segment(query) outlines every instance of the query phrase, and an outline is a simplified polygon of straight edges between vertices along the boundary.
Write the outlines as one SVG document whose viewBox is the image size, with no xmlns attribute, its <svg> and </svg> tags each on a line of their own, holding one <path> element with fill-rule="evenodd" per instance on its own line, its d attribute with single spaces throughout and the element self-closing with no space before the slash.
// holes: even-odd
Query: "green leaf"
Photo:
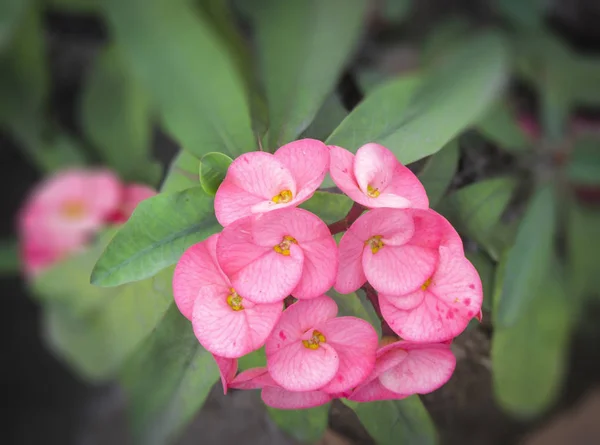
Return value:
<svg viewBox="0 0 600 445">
<path fill-rule="evenodd" d="M 204 155 L 200 161 L 199 176 L 200 183 L 204 191 L 208 194 L 214 196 L 218 188 L 224 179 L 230 164 L 232 163 L 232 159 L 221 153 L 215 152 Z"/>
<path fill-rule="evenodd" d="M 445 194 L 452 181 L 457 170 L 460 153 L 458 141 L 459 140 L 455 139 L 450 142 L 436 154 L 432 155 L 423 169 L 417 176 L 425 188 L 429 199 L 429 206 L 433 209 Z"/>
<path fill-rule="evenodd" d="M 214 216 L 213 201 L 199 186 L 179 192 L 167 194 L 162 193 L 140 203 L 130 218 L 118 232 L 109 244 L 93 269 L 91 278 L 92 284 L 103 286 L 113 286 L 150 277 L 162 269 L 175 263 L 188 247 L 205 239 L 221 229 Z"/>
<path fill-rule="evenodd" d="M 337 93 L 332 93 L 325 101 L 312 122 L 301 135 L 300 138 L 310 138 L 324 141 L 331 133 L 343 120 L 348 114 Z"/>
<path fill-rule="evenodd" d="M 435 427 L 427 411 L 416 394 L 405 399 L 365 403 L 355 403 L 344 400 L 347 405 L 355 411 L 362 424 L 378 445 L 418 444 L 422 445 L 437 444 L 437 436 Z"/>
<path fill-rule="evenodd" d="M 569 341 L 574 311 L 563 283 L 560 270 L 549 267 L 540 286 L 532 289 L 532 295 L 522 309 L 522 317 L 511 327 L 495 326 L 491 350 L 493 385 L 495 396 L 501 407 L 512 414 L 524 418 L 530 418 L 546 412 L 559 396 L 565 374 L 569 351 Z M 508 265 L 500 265 L 496 279 L 495 303 L 501 307 L 504 291 L 502 285 L 509 276 Z"/>
<path fill-rule="evenodd" d="M 505 240 L 501 237 L 502 233 L 497 230 L 500 219 L 511 199 L 518 184 L 516 179 L 509 177 L 500 177 L 493 179 L 485 180 L 464 187 L 448 195 L 439 205 L 437 210 L 445 216 L 457 229 L 461 233 L 474 240 L 486 249 L 492 258 L 497 260 L 500 254 L 506 246 Z"/>
<path fill-rule="evenodd" d="M 103 381 L 114 377 L 126 359 L 138 346 L 143 339 L 154 329 L 172 300 L 171 286 L 172 270 L 166 270 L 160 274 L 150 279 L 114 288 L 97 290 L 91 284 L 86 288 L 72 286 L 68 279 L 63 282 L 64 291 L 73 295 L 76 291 L 80 291 L 80 297 L 89 301 L 95 297 L 95 307 L 82 315 L 76 314 L 61 301 L 62 297 L 56 296 L 57 302 L 44 304 L 43 321 L 46 330 L 43 338 L 47 341 L 51 349 L 81 376 L 91 381 Z M 89 276 L 90 266 L 85 276 Z M 57 284 L 54 288 L 59 291 Z"/>
<path fill-rule="evenodd" d="M 593 186 L 600 185 L 600 140 L 590 137 L 583 137 L 575 141 L 573 148 L 566 166 L 566 172 L 567 176 L 573 183 L 582 185 Z"/>
<path fill-rule="evenodd" d="M 475 36 L 453 53 L 442 66 L 431 70 L 415 92 L 416 79 L 407 78 L 404 84 L 399 79 L 396 91 L 389 83 L 377 89 L 355 108 L 327 140 L 328 144 L 338 145 L 353 151 L 368 142 L 378 142 L 393 151 L 402 163 L 408 164 L 435 153 L 463 130 L 478 120 L 501 91 L 507 78 L 508 58 L 503 39 L 494 32 Z"/>
<path fill-rule="evenodd" d="M 0 276 L 11 274 L 17 274 L 21 268 L 21 263 L 19 251 L 19 245 L 17 240 L 2 240 L 0 243 Z"/>
<path fill-rule="evenodd" d="M 115 46 L 107 46 L 99 53 L 95 61 L 83 92 L 81 107 L 82 127 L 107 164 L 116 170 L 123 179 L 130 181 L 138 181 L 156 185 L 160 175 L 160 167 L 150 161 L 152 123 L 149 97 L 139 84 L 131 75 L 121 55 Z"/>
<path fill-rule="evenodd" d="M 47 4 L 50 8 L 58 10 L 62 12 L 83 13 L 94 13 L 100 11 L 99 0 L 43 0 L 43 3 Z"/>
<path fill-rule="evenodd" d="M 475 252 L 466 252 L 466 256 L 471 263 L 475 266 L 482 282 L 484 300 L 483 298 L 483 309 L 487 311 L 492 311 L 492 295 L 494 283 L 495 266 L 489 256 L 482 252 L 479 251 Z"/>
<path fill-rule="evenodd" d="M 195 337 L 190 322 L 180 314 L 175 304 L 171 304 L 168 310 L 152 334 L 148 337 L 125 365 L 122 375 L 122 382 L 128 396 L 134 443 L 142 445 L 162 445 L 173 443 L 178 434 L 202 405 L 213 385 L 219 378 L 218 368 L 211 354 L 202 348 Z"/>
<path fill-rule="evenodd" d="M 430 67 L 435 66 L 445 59 L 458 47 L 463 44 L 469 36 L 471 25 L 467 19 L 463 16 L 451 16 L 436 25 L 427 36 L 424 41 L 421 51 L 421 57 L 425 66 Z"/>
<path fill-rule="evenodd" d="M 243 356 L 238 359 L 238 372 L 241 372 L 251 368 L 266 367 L 266 361 L 265 348 L 263 347 L 258 350 L 252 352 Z"/>
<path fill-rule="evenodd" d="M 328 425 L 328 416 L 330 403 L 318 407 L 300 410 L 283 410 L 267 407 L 269 415 L 278 426 L 282 430 L 296 440 L 302 443 L 316 443 L 323 435 Z"/>
<path fill-rule="evenodd" d="M 495 9 L 503 15 L 515 26 L 533 30 L 538 29 L 544 26 L 544 14 L 551 4 L 548 0 L 531 0 L 524 2 L 521 0 L 495 0 L 492 4 Z"/>
<path fill-rule="evenodd" d="M 395 24 L 399 24 L 405 21 L 410 13 L 413 6 L 413 0 L 384 0 L 382 8 L 382 14 L 384 18 L 390 22 Z"/>
<path fill-rule="evenodd" d="M 373 307 L 362 290 L 352 293 L 343 295 L 332 289 L 327 292 L 327 293 L 336 303 L 338 307 L 338 316 L 352 316 L 360 318 L 372 324 L 380 337 L 381 335 L 381 323 Z"/>
<path fill-rule="evenodd" d="M 203 15 L 188 2 L 163 0 L 107 0 L 103 6 L 117 43 L 131 65 L 133 72 L 142 82 L 146 90 L 151 93 L 168 131 L 188 150 L 200 159 L 207 152 L 223 152 L 234 158 L 241 153 L 256 149 L 256 139 L 252 132 L 248 101 L 243 80 L 230 56 L 227 47 L 218 37 Z"/>
<path fill-rule="evenodd" d="M 190 153 L 184 150 L 181 150 L 172 162 L 167 173 L 167 175 L 161 187 L 161 192 L 169 193 L 182 191 L 186 189 L 200 185 L 199 178 L 199 172 L 200 160 Z"/>
<path fill-rule="evenodd" d="M 506 273 L 502 285 L 502 293 L 496 316 L 496 324 L 505 327 L 513 325 L 523 317 L 523 310 L 547 277 L 549 262 L 553 255 L 554 238 L 556 230 L 556 205 L 554 193 L 551 185 L 546 185 L 537 190 L 530 203 L 518 228 L 515 242 L 508 255 L 506 267 Z"/>
<path fill-rule="evenodd" d="M 4 0 L 0 2 L 0 54 L 4 48 L 10 44 L 11 39 L 28 7 L 29 7 L 30 1 L 26 0 Z"/>
<path fill-rule="evenodd" d="M 520 153 L 531 149 L 531 144 L 526 135 L 519 125 L 517 115 L 509 106 L 505 101 L 498 101 L 483 117 L 476 125 L 476 128 L 484 137 L 500 147 L 510 153 Z"/>
<path fill-rule="evenodd" d="M 314 195 L 299 206 L 319 216 L 327 225 L 345 218 L 353 204 L 352 200 L 343 194 L 320 191 L 316 191 Z"/>
<path fill-rule="evenodd" d="M 283 2 L 276 0 L 263 0 L 255 13 L 257 43 L 268 104 L 270 121 L 268 147 L 274 149 L 293 140 L 306 129 L 337 82 L 343 67 L 358 41 L 361 31 L 367 2 L 363 0 L 294 0 Z"/>
</svg>

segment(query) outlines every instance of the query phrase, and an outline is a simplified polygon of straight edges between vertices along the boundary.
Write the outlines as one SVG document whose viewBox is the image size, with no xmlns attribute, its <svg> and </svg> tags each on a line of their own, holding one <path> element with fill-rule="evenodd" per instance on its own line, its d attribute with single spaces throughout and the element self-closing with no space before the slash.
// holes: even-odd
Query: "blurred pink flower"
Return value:
<svg viewBox="0 0 600 445">
<path fill-rule="evenodd" d="M 335 146 L 329 146 L 331 156 L 330 173 L 333 180 L 340 189 L 356 202 L 369 208 L 385 207 L 390 208 L 428 208 L 429 204 L 425 189 L 417 177 L 406 167 L 399 162 L 391 151 L 379 144 L 369 143 L 359 148 L 355 155 L 343 148 Z"/>
<path fill-rule="evenodd" d="M 240 295 L 220 268 L 216 260 L 216 247 L 220 235 L 216 234 L 206 240 L 191 247 L 183 254 L 176 267 L 173 278 L 173 289 L 175 301 L 182 314 L 192 321 L 195 335 L 204 348 L 216 355 L 226 358 L 237 358 L 261 347 L 281 315 L 283 307 L 281 302 L 269 304 L 255 304 Z"/>
<path fill-rule="evenodd" d="M 154 196 L 158 193 L 152 188 L 142 184 L 129 184 L 123 188 L 119 207 L 107 218 L 107 222 L 118 224 L 125 223 L 129 218 L 139 203 L 144 200 Z"/>
<path fill-rule="evenodd" d="M 318 297 L 331 288 L 335 279 L 338 262 L 338 248 L 327 226 L 315 215 L 303 209 L 293 208 L 279 210 L 243 218 L 235 221 L 223 230 L 217 244 L 217 256 L 219 263 L 226 275 L 230 278 L 232 285 L 241 295 L 256 303 L 272 303 L 282 300 L 290 294 L 299 299 L 308 299 Z"/>
<path fill-rule="evenodd" d="M 265 344 L 268 371 L 273 380 L 284 389 L 290 391 L 320 391 L 331 394 L 342 393 L 360 384 L 371 372 L 374 365 L 378 339 L 374 329 L 367 321 L 353 317 L 336 317 L 337 305 L 330 297 L 323 296 L 317 299 L 296 302 L 286 309 Z"/>
<path fill-rule="evenodd" d="M 222 184 L 217 191 L 215 198 L 215 212 L 217 220 L 225 227 L 238 219 L 251 215 L 289 207 L 294 207 L 310 198 L 322 182 L 329 168 L 329 151 L 321 141 L 310 139 L 302 139 L 282 146 L 273 154 L 262 152 L 252 152 L 244 154 L 233 161 Z"/>
</svg>

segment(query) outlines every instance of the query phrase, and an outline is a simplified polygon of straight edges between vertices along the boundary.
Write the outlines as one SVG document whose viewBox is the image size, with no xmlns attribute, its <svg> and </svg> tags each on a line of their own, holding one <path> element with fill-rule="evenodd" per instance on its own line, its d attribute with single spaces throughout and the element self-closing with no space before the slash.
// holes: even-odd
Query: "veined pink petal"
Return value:
<svg viewBox="0 0 600 445">
<path fill-rule="evenodd" d="M 398 162 L 395 156 L 388 149 L 378 144 L 370 143 L 364 145 L 357 150 L 354 161 L 354 175 L 360 188 L 364 194 L 368 194 L 368 186 L 379 191 L 384 191 L 391 182 L 394 174 L 395 167 Z"/>
<path fill-rule="evenodd" d="M 301 246 L 308 242 L 331 238 L 330 232 L 326 224 L 316 215 L 306 210 L 298 208 L 291 209 L 283 209 L 256 216 L 253 220 L 252 226 L 244 225 L 244 230 L 248 227 L 252 234 L 253 239 L 258 245 L 271 247 L 281 242 L 282 238 L 287 235 L 292 236 L 297 242 Z"/>
<path fill-rule="evenodd" d="M 368 280 L 377 291 L 387 294 L 396 295 L 402 295 L 416 290 L 433 274 L 438 261 L 438 250 L 409 245 L 399 246 L 391 246 L 385 245 L 375 253 L 369 248 L 364 249 L 362 262 L 365 274 Z"/>
<path fill-rule="evenodd" d="M 425 297 L 425 291 L 419 288 L 418 289 L 410 293 L 402 295 L 395 295 L 385 294 L 379 293 L 379 300 L 384 299 L 389 303 L 399 309 L 408 310 L 412 309 L 420 305 L 423 301 Z"/>
<path fill-rule="evenodd" d="M 322 387 L 331 381 L 338 371 L 339 363 L 339 358 L 335 349 L 326 343 L 321 343 L 317 349 L 310 349 L 304 346 L 300 339 L 283 347 L 267 355 L 267 366 L 270 374 L 274 381 L 282 387 L 290 391 L 312 391 Z"/>
<path fill-rule="evenodd" d="M 332 396 L 322 391 L 304 391 L 300 392 L 294 391 L 288 391 L 279 387 L 266 387 L 261 391 L 261 396 L 264 403 L 272 408 L 293 410 L 304 409 L 320 406 L 332 400 Z"/>
<path fill-rule="evenodd" d="M 410 244 L 437 249 L 441 245 L 451 248 L 455 253 L 464 254 L 463 245 L 461 238 L 454 228 L 446 218 L 433 210 L 429 209 L 425 210 L 421 209 L 408 209 L 407 212 L 412 215 L 415 227 L 414 234 Z"/>
<path fill-rule="evenodd" d="M 326 145 L 320 141 L 313 139 L 302 139 L 287 144 L 281 147 L 275 152 L 274 156 L 284 164 L 291 172 L 296 183 L 297 195 L 295 201 L 297 205 L 311 197 L 314 192 L 320 185 L 329 169 L 330 160 L 329 151 Z"/>
<path fill-rule="evenodd" d="M 354 155 L 349 151 L 341 147 L 335 146 L 328 146 L 330 153 L 330 174 L 332 179 L 337 186 L 352 199 L 358 202 L 356 198 L 364 195 L 360 189 L 354 175 Z"/>
<path fill-rule="evenodd" d="M 399 400 L 408 397 L 408 395 L 399 394 L 389 390 L 382 385 L 379 379 L 375 379 L 358 387 L 347 397 L 349 400 L 357 402 L 369 402 L 387 400 Z"/>
<path fill-rule="evenodd" d="M 351 226 L 347 232 L 351 232 L 364 243 L 371 238 L 375 236 L 380 236 L 386 245 L 395 246 L 404 245 L 412 239 L 415 231 L 412 214 L 406 209 L 398 209 L 380 208 L 371 210 L 361 215 Z"/>
<path fill-rule="evenodd" d="M 373 327 L 367 321 L 354 317 L 340 317 L 328 320 L 316 326 L 317 330 L 323 334 L 328 344 L 334 348 L 339 358 L 339 367 L 336 376 L 325 386 L 320 389 L 329 393 L 341 393 L 357 386 L 365 380 L 373 370 L 378 342 L 378 337 Z"/>
<path fill-rule="evenodd" d="M 267 386 L 277 386 L 268 373 L 267 368 L 251 368 L 240 373 L 233 379 L 229 385 L 229 388 L 246 390 L 257 389 L 261 389 Z"/>
<path fill-rule="evenodd" d="M 217 191 L 215 198 L 215 213 L 218 220 L 222 225 L 226 226 L 238 219 L 249 215 L 253 213 L 252 209 L 262 202 L 274 202 L 273 198 L 285 191 L 290 192 L 293 198 L 297 195 L 296 184 L 290 171 L 285 165 L 271 154 L 263 152 L 251 152 L 242 155 L 233 161 L 222 184 Z M 245 196 L 240 189 L 248 193 Z M 242 199 L 245 205 L 242 207 Z"/>
<path fill-rule="evenodd" d="M 402 310 L 395 307 L 386 299 L 380 299 L 380 305 L 382 314 L 392 329 L 405 340 L 417 342 L 441 342 L 457 336 L 465 329 L 470 319 L 477 316 L 481 308 L 482 298 L 482 290 L 481 283 L 478 273 L 468 260 L 462 256 L 457 254 L 447 247 L 441 246 L 439 266 L 426 289 L 425 297 L 420 305 L 410 310 Z"/>
<path fill-rule="evenodd" d="M 335 240 L 328 232 L 323 238 L 299 244 L 304 254 L 303 270 L 302 275 L 298 284 L 292 292 L 293 296 L 299 299 L 310 299 L 318 297 L 322 295 L 332 287 L 335 281 L 339 263 L 338 254 L 338 249 Z"/>
<path fill-rule="evenodd" d="M 439 388 L 449 380 L 456 366 L 456 360 L 450 349 L 450 345 L 442 344 L 412 344 L 408 342 L 397 342 L 386 347 L 385 355 L 393 355 L 399 352 L 403 354 L 403 360 L 395 366 L 381 374 L 379 378 L 383 386 L 394 392 L 404 394 L 427 394 Z"/>
<path fill-rule="evenodd" d="M 204 287 L 209 286 L 215 287 L 215 292 L 227 292 L 231 286 L 230 282 L 220 268 L 216 260 L 216 245 L 220 234 L 214 234 L 202 242 L 196 244 L 187 249 L 177 263 L 173 276 L 173 293 L 175 302 L 181 313 L 191 321 L 194 302 L 198 295 L 199 290 Z"/>
<path fill-rule="evenodd" d="M 229 384 L 234 378 L 237 372 L 238 363 L 236 359 L 226 358 L 214 355 L 213 356 L 219 369 L 221 381 L 222 383 L 224 394 L 227 394 Z"/>
<path fill-rule="evenodd" d="M 359 239 L 352 231 L 347 231 L 341 238 L 339 246 L 339 264 L 334 288 L 339 292 L 343 294 L 347 294 L 355 291 L 365 284 L 367 280 L 363 270 L 362 261 L 363 250 L 365 249 L 364 240 Z"/>
<path fill-rule="evenodd" d="M 380 196 L 376 199 L 380 200 L 389 196 L 401 197 L 407 200 L 409 203 L 403 207 L 426 209 L 430 206 L 427 195 L 423 185 L 414 173 L 410 169 L 398 162 L 397 162 L 392 179 L 386 188 L 381 192 Z"/>
</svg>

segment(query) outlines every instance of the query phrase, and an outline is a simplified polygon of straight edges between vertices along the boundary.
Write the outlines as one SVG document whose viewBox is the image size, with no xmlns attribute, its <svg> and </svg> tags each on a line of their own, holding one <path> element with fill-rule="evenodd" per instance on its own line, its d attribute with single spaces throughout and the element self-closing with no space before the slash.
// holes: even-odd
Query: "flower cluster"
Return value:
<svg viewBox="0 0 600 445">
<path fill-rule="evenodd" d="M 215 196 L 215 215 L 224 228 L 221 232 L 189 248 L 177 264 L 173 280 L 174 299 L 181 313 L 190 320 L 199 342 L 213 355 L 219 367 L 224 389 L 261 389 L 264 402 L 275 408 L 292 409 L 314 407 L 341 396 L 359 402 L 394 399 L 431 392 L 445 383 L 453 373 L 456 361 L 450 349 L 451 340 L 464 330 L 471 318 L 480 316 L 483 289 L 477 272 L 465 257 L 460 237 L 445 218 L 430 209 L 424 188 L 415 175 L 386 148 L 376 144 L 363 145 L 356 154 L 309 138 L 284 145 L 273 154 L 262 152 L 247 153 L 234 160 Z M 356 202 L 346 218 L 329 226 L 312 213 L 296 207 L 314 194 L 328 172 L 338 188 Z M 333 287 L 344 295 L 363 288 L 381 319 L 384 338 L 380 341 L 374 327 L 364 320 L 349 316 L 338 317 L 336 301 L 324 294 Z M 238 372 L 237 359 L 264 346 L 267 366 Z M 344 231 L 338 247 L 332 235 Z"/>
<path fill-rule="evenodd" d="M 154 195 L 155 191 L 145 185 L 133 184 L 123 184 L 115 174 L 107 170 L 70 169 L 62 171 L 37 185 L 25 203 L 18 216 L 18 226 L 24 272 L 27 277 L 33 277 L 70 254 L 80 251 L 86 247 L 92 237 L 108 224 L 120 224 L 127 220 L 139 202 Z"/>
</svg>

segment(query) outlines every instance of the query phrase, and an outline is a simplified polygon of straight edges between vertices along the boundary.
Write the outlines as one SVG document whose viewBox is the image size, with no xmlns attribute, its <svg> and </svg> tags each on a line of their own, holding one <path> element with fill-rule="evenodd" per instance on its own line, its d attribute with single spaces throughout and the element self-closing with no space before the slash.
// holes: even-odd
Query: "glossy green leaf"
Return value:
<svg viewBox="0 0 600 445">
<path fill-rule="evenodd" d="M 299 206 L 319 216 L 327 225 L 345 218 L 353 204 L 353 201 L 344 194 L 326 192 L 322 191 L 318 191 L 310 198 Z"/>
<path fill-rule="evenodd" d="M 505 327 L 513 325 L 523 317 L 523 311 L 546 279 L 554 249 L 554 240 L 556 229 L 556 205 L 554 193 L 551 184 L 538 189 L 530 202 L 518 229 L 515 242 L 508 255 L 505 275 L 502 285 L 502 293 L 496 316 L 496 324 Z"/>
<path fill-rule="evenodd" d="M 150 161 L 152 127 L 150 101 L 147 94 L 132 76 L 116 46 L 108 46 L 99 53 L 94 63 L 83 92 L 81 107 L 81 116 L 83 129 L 107 165 L 115 169 L 124 180 L 144 182 L 155 185 L 160 175 L 160 167 Z"/>
<path fill-rule="evenodd" d="M 170 166 L 165 179 L 161 187 L 161 192 L 171 193 L 172 192 L 177 192 L 200 185 L 199 178 L 199 172 L 200 160 L 190 153 L 184 150 L 181 150 L 174 159 Z"/>
<path fill-rule="evenodd" d="M 433 209 L 445 194 L 453 179 L 457 171 L 460 154 L 458 140 L 454 139 L 438 152 L 430 157 L 425 166 L 417 176 L 425 188 L 429 201 L 429 206 Z"/>
<path fill-rule="evenodd" d="M 281 410 L 267 407 L 268 413 L 278 427 L 296 440 L 302 443 L 316 443 L 323 435 L 328 425 L 328 416 L 330 403 L 318 407 L 300 410 Z"/>
<path fill-rule="evenodd" d="M 511 199 L 518 184 L 516 179 L 509 177 L 500 177 L 478 182 L 459 189 L 446 197 L 438 206 L 437 210 L 445 216 L 457 229 L 461 233 L 474 240 L 484 247 L 493 259 L 497 259 L 506 246 L 505 240 L 500 236 L 504 234 L 497 229 L 500 219 Z"/>
<path fill-rule="evenodd" d="M 378 445 L 418 444 L 423 445 L 437 444 L 437 436 L 435 427 L 427 411 L 416 394 L 405 399 L 365 403 L 354 403 L 343 400 L 348 406 L 354 410 L 362 424 Z"/>
<path fill-rule="evenodd" d="M 327 98 L 311 123 L 302 134 L 299 138 L 310 138 L 324 141 L 331 133 L 343 120 L 348 114 L 348 112 L 343 105 L 338 94 L 334 92 Z"/>
<path fill-rule="evenodd" d="M 515 112 L 509 106 L 506 102 L 500 101 L 495 104 L 483 117 L 476 125 L 476 128 L 484 137 L 508 152 L 513 153 L 517 153 L 525 151 L 531 148 L 531 143 L 528 139 L 525 133 L 518 124 L 518 118 Z"/>
<path fill-rule="evenodd" d="M 274 149 L 297 138 L 308 126 L 337 82 L 343 67 L 358 41 L 362 28 L 367 1 L 363 0 L 291 0 L 284 2 L 277 0 L 263 0 L 253 13 L 256 24 L 256 37 L 269 110 L 269 126 L 268 148 Z"/>
<path fill-rule="evenodd" d="M 541 414 L 548 410 L 560 394 L 563 379 L 565 374 L 569 351 L 569 342 L 574 306 L 567 293 L 559 270 L 551 267 L 546 270 L 546 274 L 540 286 L 532 290 L 533 294 L 522 308 L 522 315 L 513 326 L 505 327 L 495 325 L 491 350 L 493 385 L 495 396 L 501 407 L 513 415 L 525 418 L 530 418 Z M 501 306 L 504 290 L 502 286 L 509 274 L 508 265 L 501 264 L 496 279 L 495 306 Z"/>
<path fill-rule="evenodd" d="M 487 311 L 492 311 L 492 296 L 494 283 L 495 269 L 495 265 L 488 255 L 483 252 L 478 251 L 476 252 L 466 252 L 466 256 L 469 260 L 476 268 L 481 280 L 483 289 L 483 309 Z"/>
<path fill-rule="evenodd" d="M 203 240 L 221 229 L 214 215 L 214 201 L 199 186 L 182 191 L 168 194 L 161 193 L 140 203 L 130 218 L 118 232 L 109 244 L 93 269 L 91 279 L 93 284 L 103 286 L 113 286 L 150 277 L 162 269 L 175 263 L 189 246 Z"/>
<path fill-rule="evenodd" d="M 414 91 L 416 85 L 415 78 L 402 85 L 402 80 L 397 80 L 400 84 L 397 91 L 387 90 L 393 83 L 380 87 L 359 104 L 333 133 L 326 142 L 355 151 L 366 142 L 377 142 L 391 149 L 402 163 L 408 164 L 437 152 L 460 132 L 477 121 L 492 103 L 496 100 L 507 79 L 508 57 L 503 39 L 494 32 L 475 36 L 453 53 L 442 66 L 432 69 L 423 80 L 418 89 Z"/>
<path fill-rule="evenodd" d="M 205 154 L 200 161 L 199 176 L 200 183 L 205 192 L 210 195 L 214 196 L 218 188 L 224 179 L 230 164 L 232 163 L 232 159 L 226 155 L 217 152 Z"/>
<path fill-rule="evenodd" d="M 248 101 L 244 83 L 231 57 L 226 44 L 222 41 L 200 11 L 195 9 L 190 2 L 163 0 L 108 0 L 102 3 L 117 42 L 125 57 L 130 63 L 134 74 L 141 80 L 146 90 L 151 93 L 168 131 L 188 150 L 199 158 L 207 152 L 223 152 L 234 158 L 241 153 L 256 149 L 256 139 L 252 132 Z"/>
<path fill-rule="evenodd" d="M 101 381 L 113 378 L 119 370 L 127 358 L 153 330 L 172 301 L 171 284 L 172 270 L 166 270 L 155 277 L 142 281 L 108 289 L 95 290 L 90 284 L 85 288 L 76 283 L 72 288 L 68 277 L 63 280 L 63 291 L 73 296 L 76 289 L 81 293 L 80 297 L 89 301 L 94 299 L 95 307 L 84 314 L 77 314 L 69 307 L 64 304 L 63 297 L 56 295 L 56 301 L 44 304 L 43 321 L 45 332 L 43 337 L 55 354 L 63 360 L 85 379 L 93 381 Z M 89 266 L 86 274 L 88 277 L 92 266 Z M 59 292 L 57 283 L 54 288 Z"/>
<path fill-rule="evenodd" d="M 219 377 L 218 369 L 212 355 L 201 347 L 194 335 L 191 323 L 180 314 L 175 304 L 171 304 L 156 328 L 146 339 L 127 363 L 122 374 L 122 382 L 128 396 L 134 443 L 142 445 L 162 445 L 173 443 L 181 429 L 202 406 L 210 390 Z"/>
<path fill-rule="evenodd" d="M 252 352 L 243 356 L 238 359 L 238 372 L 241 372 L 251 368 L 266 367 L 266 361 L 265 348 L 263 347 L 258 350 Z"/>
</svg>

